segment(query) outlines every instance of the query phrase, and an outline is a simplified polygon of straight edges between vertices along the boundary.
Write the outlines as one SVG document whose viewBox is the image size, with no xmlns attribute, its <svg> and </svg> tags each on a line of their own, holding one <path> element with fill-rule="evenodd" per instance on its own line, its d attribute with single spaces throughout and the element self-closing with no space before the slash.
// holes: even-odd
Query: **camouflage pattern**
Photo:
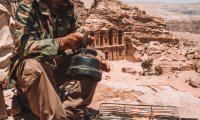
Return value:
<svg viewBox="0 0 200 120">
<path fill-rule="evenodd" d="M 53 15 L 54 16 L 51 15 L 46 3 L 42 1 L 38 1 L 40 2 L 29 2 L 31 3 L 25 2 L 20 2 L 16 12 L 16 20 L 18 23 L 20 27 L 15 33 L 15 37 L 20 40 L 20 44 L 16 52 L 22 58 L 33 53 L 36 54 L 36 52 L 40 56 L 56 56 L 58 52 L 58 43 L 54 40 L 59 37 L 65 36 L 73 32 L 81 30 L 80 29 L 80 23 L 75 9 L 73 5 L 71 3 L 70 7 L 65 8 L 67 12 L 61 12 L 64 10 L 61 10 Z"/>
<path fill-rule="evenodd" d="M 66 0 L 71 4 L 69 6 L 65 7 L 65 11 L 61 6 L 62 9 L 58 10 L 54 15 L 51 15 L 46 3 L 44 1 L 46 0 L 24 0 L 19 3 L 15 16 L 16 22 L 15 40 L 18 41 L 15 51 L 11 60 L 9 79 L 16 79 L 14 78 L 13 77 L 13 72 L 25 58 L 34 58 L 43 57 L 54 58 L 56 57 L 58 53 L 58 49 L 59 45 L 55 39 L 59 37 L 62 37 L 74 32 L 81 32 L 83 31 L 80 26 L 80 22 L 78 18 L 78 15 L 75 8 L 70 0 Z"/>
</svg>

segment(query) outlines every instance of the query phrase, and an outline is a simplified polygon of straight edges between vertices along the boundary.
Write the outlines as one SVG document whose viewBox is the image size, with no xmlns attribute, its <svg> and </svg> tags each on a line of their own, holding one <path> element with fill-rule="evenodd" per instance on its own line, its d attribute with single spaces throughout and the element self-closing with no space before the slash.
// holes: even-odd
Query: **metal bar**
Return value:
<svg viewBox="0 0 200 120">
<path fill-rule="evenodd" d="M 99 110 L 99 114 L 97 115 L 96 120 L 131 120 L 136 118 L 134 117 L 143 118 L 148 118 L 151 120 L 152 120 L 155 118 L 167 118 L 172 119 L 170 118 L 180 119 L 178 112 L 176 107 L 172 106 L 168 106 L 150 105 L 139 105 L 127 104 L 109 103 L 102 103 L 100 106 Z"/>
<path fill-rule="evenodd" d="M 124 107 L 123 112 L 123 120 L 124 120 L 125 112 L 125 104 L 124 106 L 123 109 Z"/>
</svg>

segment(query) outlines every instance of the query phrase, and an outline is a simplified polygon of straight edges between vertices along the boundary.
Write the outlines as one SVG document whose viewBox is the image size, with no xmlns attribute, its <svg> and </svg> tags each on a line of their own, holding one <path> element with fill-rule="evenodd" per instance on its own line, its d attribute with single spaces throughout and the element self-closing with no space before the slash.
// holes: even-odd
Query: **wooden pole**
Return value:
<svg viewBox="0 0 200 120">
<path fill-rule="evenodd" d="M 4 97 L 3 92 L 3 90 L 2 85 L 0 80 L 0 120 L 3 120 L 7 118 L 6 106 Z"/>
</svg>

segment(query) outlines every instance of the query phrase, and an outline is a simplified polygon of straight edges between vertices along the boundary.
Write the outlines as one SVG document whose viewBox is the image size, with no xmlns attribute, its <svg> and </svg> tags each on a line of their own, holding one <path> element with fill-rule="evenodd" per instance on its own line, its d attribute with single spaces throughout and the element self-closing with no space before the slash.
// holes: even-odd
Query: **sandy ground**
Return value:
<svg viewBox="0 0 200 120">
<path fill-rule="evenodd" d="M 89 107 L 98 110 L 100 105 L 103 103 L 118 103 L 123 104 L 146 105 L 150 105 L 169 106 L 173 106 L 177 107 L 177 111 L 179 112 L 181 118 L 196 118 L 200 119 L 200 88 L 193 88 L 185 81 L 191 77 L 199 77 L 200 78 L 199 74 L 194 71 L 179 71 L 172 73 L 165 73 L 159 76 L 154 75 L 150 76 L 140 76 L 139 73 L 143 70 L 140 66 L 141 63 L 134 63 L 124 60 L 120 61 L 110 61 L 111 67 L 112 69 L 110 73 L 103 73 L 103 79 L 98 85 L 92 103 Z M 136 72 L 136 74 L 124 73 L 120 70 L 124 67 L 128 67 L 133 68 Z M 6 91 L 4 95 L 5 95 L 7 104 L 12 104 L 12 96 L 10 91 Z M 11 116 L 8 120 L 14 120 Z"/>
<path fill-rule="evenodd" d="M 99 105 L 106 102 L 111 103 L 133 104 L 137 104 L 141 105 L 142 104 L 157 105 L 172 106 L 176 106 L 181 117 L 188 118 L 200 118 L 200 88 L 194 88 L 190 86 L 186 81 L 189 76 L 198 76 L 198 74 L 193 71 L 177 72 L 169 74 L 164 74 L 160 76 L 141 76 L 137 73 L 143 71 L 142 70 L 139 63 L 132 63 L 125 60 L 120 61 L 114 61 L 110 62 L 112 66 L 112 72 L 103 74 L 103 79 L 98 85 L 91 107 L 98 109 Z M 123 67 L 129 67 L 133 68 L 138 72 L 133 75 L 132 74 L 120 72 Z"/>
</svg>

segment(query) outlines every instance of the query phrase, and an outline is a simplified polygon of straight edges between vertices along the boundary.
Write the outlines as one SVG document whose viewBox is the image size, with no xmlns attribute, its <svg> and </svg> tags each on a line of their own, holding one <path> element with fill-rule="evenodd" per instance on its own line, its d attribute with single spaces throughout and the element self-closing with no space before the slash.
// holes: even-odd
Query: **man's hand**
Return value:
<svg viewBox="0 0 200 120">
<path fill-rule="evenodd" d="M 57 39 L 57 40 L 59 44 L 59 50 L 63 51 L 64 50 L 71 49 L 76 50 L 82 47 L 82 42 L 84 34 L 77 32 L 76 33 L 72 33 L 64 37 L 58 38 Z M 89 35 L 88 36 L 87 43 L 85 44 L 89 45 L 94 41 L 94 37 L 93 37 Z"/>
<path fill-rule="evenodd" d="M 110 65 L 107 61 L 103 60 L 102 62 L 101 60 L 101 70 L 105 71 L 106 72 L 110 72 L 111 70 Z"/>
</svg>

